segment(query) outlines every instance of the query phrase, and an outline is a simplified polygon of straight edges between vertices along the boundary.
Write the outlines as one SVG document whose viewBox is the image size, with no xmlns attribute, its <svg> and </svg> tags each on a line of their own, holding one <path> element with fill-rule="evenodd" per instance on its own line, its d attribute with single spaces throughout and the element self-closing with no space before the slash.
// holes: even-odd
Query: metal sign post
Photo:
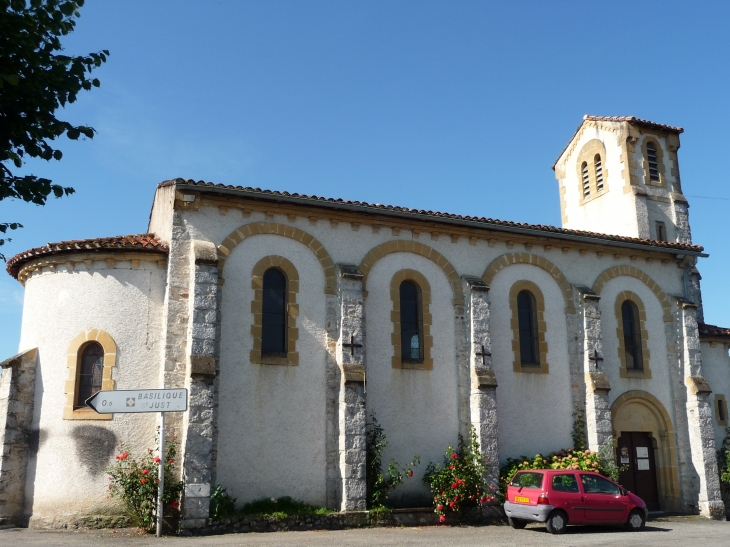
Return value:
<svg viewBox="0 0 730 547">
<path fill-rule="evenodd" d="M 86 404 L 98 413 L 102 414 L 119 413 L 139 413 L 160 412 L 160 420 L 159 461 L 156 537 L 162 537 L 163 519 L 164 474 L 166 462 L 165 447 L 165 412 L 182 412 L 187 410 L 187 389 L 182 389 L 159 389 L 100 391 L 86 400 Z"/>
</svg>

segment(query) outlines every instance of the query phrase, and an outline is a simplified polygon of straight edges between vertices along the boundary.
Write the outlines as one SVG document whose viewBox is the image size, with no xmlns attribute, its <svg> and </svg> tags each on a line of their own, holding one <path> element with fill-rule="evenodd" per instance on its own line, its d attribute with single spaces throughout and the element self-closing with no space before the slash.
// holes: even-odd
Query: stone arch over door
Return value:
<svg viewBox="0 0 730 547">
<path fill-rule="evenodd" d="M 657 398 L 647 392 L 639 390 L 632 390 L 623 394 L 614 401 L 611 408 L 613 436 L 616 442 L 623 432 L 641 432 L 650 433 L 654 443 L 655 457 L 657 469 L 657 481 L 659 500 L 662 510 L 669 511 L 682 511 L 680 496 L 675 437 L 671 419 L 665 408 Z"/>
</svg>

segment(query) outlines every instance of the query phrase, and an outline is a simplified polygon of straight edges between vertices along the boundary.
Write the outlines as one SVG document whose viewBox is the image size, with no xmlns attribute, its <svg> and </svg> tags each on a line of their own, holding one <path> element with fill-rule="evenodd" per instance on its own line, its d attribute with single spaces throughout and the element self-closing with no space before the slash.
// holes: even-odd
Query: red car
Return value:
<svg viewBox="0 0 730 547">
<path fill-rule="evenodd" d="M 568 524 L 624 524 L 629 530 L 638 531 L 644 527 L 648 513 L 645 503 L 638 497 L 600 474 L 593 472 L 573 470 L 533 470 L 517 472 L 508 486 L 504 509 L 510 525 L 517 529 L 524 528 L 528 522 L 545 522 L 548 531 L 554 534 L 562 534 L 566 529 Z"/>
</svg>

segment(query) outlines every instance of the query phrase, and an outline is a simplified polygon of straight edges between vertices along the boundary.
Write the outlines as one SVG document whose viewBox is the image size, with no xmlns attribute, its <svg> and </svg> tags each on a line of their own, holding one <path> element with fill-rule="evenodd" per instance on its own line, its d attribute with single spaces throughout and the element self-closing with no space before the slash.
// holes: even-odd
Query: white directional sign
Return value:
<svg viewBox="0 0 730 547">
<path fill-rule="evenodd" d="M 154 389 L 132 390 L 100 391 L 86 400 L 86 404 L 100 414 L 121 413 L 173 412 L 187 411 L 187 389 Z"/>
</svg>

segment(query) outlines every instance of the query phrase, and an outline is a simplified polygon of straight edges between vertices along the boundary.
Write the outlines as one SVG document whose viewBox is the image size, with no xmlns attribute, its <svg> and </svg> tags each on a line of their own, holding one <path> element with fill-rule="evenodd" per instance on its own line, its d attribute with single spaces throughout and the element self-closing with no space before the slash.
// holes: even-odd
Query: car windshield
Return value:
<svg viewBox="0 0 730 547">
<path fill-rule="evenodd" d="M 620 488 L 610 481 L 602 477 L 594 475 L 588 475 L 582 474 L 581 479 L 585 493 L 598 494 L 607 494 L 616 495 L 620 494 Z"/>
<path fill-rule="evenodd" d="M 542 486 L 543 474 L 538 472 L 520 472 L 515 475 L 510 483 L 510 486 L 526 488 L 541 488 Z"/>
</svg>

